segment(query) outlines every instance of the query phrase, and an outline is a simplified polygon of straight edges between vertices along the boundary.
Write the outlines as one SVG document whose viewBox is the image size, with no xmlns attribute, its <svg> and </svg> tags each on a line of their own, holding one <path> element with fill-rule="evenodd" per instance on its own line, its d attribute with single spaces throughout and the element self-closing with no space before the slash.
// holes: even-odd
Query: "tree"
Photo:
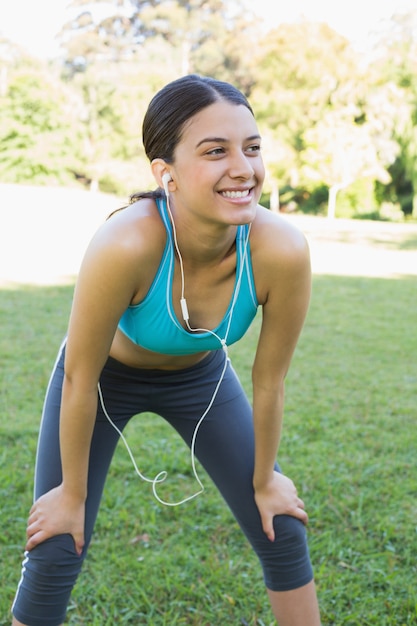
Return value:
<svg viewBox="0 0 417 626">
<path fill-rule="evenodd" d="M 252 91 L 251 98 L 263 133 L 274 137 L 279 149 L 274 153 L 273 149 L 268 149 L 268 169 L 278 177 L 278 186 L 297 186 L 301 164 L 300 155 L 304 149 L 305 135 L 307 129 L 313 128 L 323 117 L 328 109 L 332 107 L 332 97 L 347 80 L 358 73 L 358 61 L 348 41 L 325 24 L 308 22 L 303 20 L 294 24 L 282 24 L 277 29 L 270 31 L 259 46 L 256 54 L 257 74 L 257 82 Z M 279 163 L 279 155 L 285 155 Z M 336 106 L 345 106 L 346 102 L 341 104 Z"/>
<path fill-rule="evenodd" d="M 404 214 L 409 216 L 414 211 L 417 216 L 417 76 L 416 72 L 417 62 L 417 8 L 406 12 L 394 14 L 388 25 L 387 30 L 382 33 L 378 47 L 379 55 L 374 64 L 374 71 L 380 80 L 394 82 L 401 91 L 401 105 L 395 110 L 393 136 L 399 147 L 399 152 L 395 161 L 389 169 L 392 179 L 390 184 L 384 189 L 378 188 L 381 199 L 390 200 L 399 203 Z"/>
<path fill-rule="evenodd" d="M 328 112 L 324 119 L 306 132 L 304 137 L 307 148 L 302 152 L 303 172 L 305 178 L 325 185 L 329 188 L 328 211 L 328 217 L 334 218 L 336 213 L 336 200 L 338 192 L 360 179 L 378 180 L 383 183 L 388 183 L 390 178 L 379 157 L 372 135 L 372 130 L 369 124 L 356 125 L 353 119 L 354 113 L 354 106 L 352 112 Z"/>
<path fill-rule="evenodd" d="M 151 182 L 150 177 L 141 172 L 149 170 L 140 141 L 140 127 L 147 103 L 154 91 L 152 84 L 148 81 L 145 72 L 129 63 L 107 64 L 96 63 L 88 68 L 85 72 L 76 74 L 69 84 L 78 96 L 76 113 L 82 130 L 79 146 L 79 168 L 77 175 L 82 177 L 92 190 L 99 189 L 110 192 L 124 194 L 134 192 L 137 185 L 146 186 Z M 139 167 L 146 162 L 146 167 Z M 153 71 L 149 66 L 148 71 Z"/>
<path fill-rule="evenodd" d="M 67 76 L 71 76 L 78 72 L 84 71 L 88 66 L 97 61 L 109 63 L 125 60 L 133 57 L 138 43 L 135 27 L 134 6 L 129 0 L 72 0 L 68 7 L 74 16 L 64 24 L 58 36 L 62 48 L 64 52 L 64 60 Z"/>
<path fill-rule="evenodd" d="M 133 103 L 133 95 L 140 107 L 148 93 L 147 101 L 163 84 L 184 73 L 198 71 L 215 75 L 215 71 L 223 73 L 222 78 L 240 77 L 245 88 L 249 88 L 251 82 L 248 71 L 238 72 L 239 56 L 230 43 L 234 38 L 230 36 L 234 21 L 230 18 L 225 29 L 222 21 L 226 14 L 225 3 L 221 0 L 204 0 L 152 2 L 141 2 L 137 0 L 118 2 L 107 2 L 105 13 L 96 11 L 101 2 L 74 0 L 72 4 L 75 17 L 64 26 L 62 33 L 62 45 L 66 51 L 64 76 L 78 91 L 83 102 L 79 113 L 84 131 L 83 178 L 90 181 L 91 189 L 111 185 L 108 170 L 114 167 L 114 158 L 120 151 L 116 145 L 131 146 L 131 135 L 127 130 L 129 117 L 120 113 L 121 93 L 126 101 Z M 125 171 L 131 171 L 127 163 L 140 152 L 135 145 L 136 150 L 125 150 L 117 170 L 125 160 Z M 223 40 L 227 49 L 229 62 L 226 64 L 222 46 L 216 45 L 215 34 L 224 30 Z M 139 123 L 135 135 L 137 139 Z"/>
<path fill-rule="evenodd" d="M 403 95 L 393 84 L 371 85 L 369 81 L 369 75 L 365 74 L 360 81 L 347 83 L 333 94 L 332 103 L 321 121 L 305 133 L 304 138 L 306 148 L 301 154 L 304 176 L 312 181 L 316 180 L 329 187 L 328 216 L 334 218 L 336 209 L 336 198 L 339 191 L 360 180 L 367 181 L 372 187 L 375 181 L 387 186 L 391 179 L 388 168 L 395 160 L 400 150 L 398 143 L 394 139 L 395 122 L 400 110 L 404 108 Z M 353 211 L 357 214 L 373 212 L 375 206 L 366 206 L 365 198 L 360 198 Z M 347 105 L 342 104 L 348 100 L 341 91 L 350 92 L 351 102 Z"/>
<path fill-rule="evenodd" d="M 8 87 L 6 92 L 0 99 L 2 114 L 0 120 L 0 177 L 3 182 L 19 183 L 24 182 L 43 184 L 68 184 L 71 179 L 70 170 L 76 161 L 74 153 L 74 137 L 77 133 L 76 121 L 71 116 L 71 108 L 69 104 L 72 98 L 71 93 L 60 84 L 51 78 L 42 67 L 32 66 L 25 70 L 21 69 L 10 72 Z"/>
<path fill-rule="evenodd" d="M 60 34 L 68 75 L 81 71 L 96 61 L 115 62 L 136 60 L 139 49 L 151 40 L 162 40 L 168 44 L 170 51 L 168 56 L 164 54 L 166 45 L 161 52 L 161 61 L 172 65 L 173 60 L 179 61 L 172 74 L 178 76 L 195 71 L 212 75 L 229 67 L 230 73 L 237 70 L 241 65 L 243 46 L 234 47 L 232 43 L 236 34 L 243 31 L 244 25 L 243 12 L 239 10 L 240 0 L 233 3 L 233 13 L 225 0 L 108 0 L 105 4 L 100 0 L 73 0 L 70 6 L 76 16 L 65 24 Z M 244 81 L 244 71 L 237 71 L 234 78 Z"/>
</svg>

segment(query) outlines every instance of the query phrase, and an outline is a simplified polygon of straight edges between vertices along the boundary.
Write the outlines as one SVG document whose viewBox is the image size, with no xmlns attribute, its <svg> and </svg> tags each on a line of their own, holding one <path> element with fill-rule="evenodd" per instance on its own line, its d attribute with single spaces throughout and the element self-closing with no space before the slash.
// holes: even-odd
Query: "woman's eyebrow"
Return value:
<svg viewBox="0 0 417 626">
<path fill-rule="evenodd" d="M 198 142 L 196 146 L 197 148 L 203 144 L 206 143 L 227 143 L 231 141 L 226 138 L 221 137 L 217 137 L 213 136 L 215 137 L 208 137 L 204 138 Z M 261 138 L 260 134 L 256 134 L 246 138 L 245 141 L 247 141 L 260 140 Z"/>
</svg>

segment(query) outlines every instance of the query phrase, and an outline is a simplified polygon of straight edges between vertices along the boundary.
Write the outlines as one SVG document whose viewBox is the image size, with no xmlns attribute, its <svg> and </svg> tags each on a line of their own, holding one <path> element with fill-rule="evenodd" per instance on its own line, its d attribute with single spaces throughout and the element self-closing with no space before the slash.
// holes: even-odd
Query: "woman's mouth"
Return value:
<svg viewBox="0 0 417 626">
<path fill-rule="evenodd" d="M 246 189 L 244 190 L 224 191 L 221 192 L 221 195 L 227 198 L 243 198 L 247 197 L 250 193 L 250 189 Z"/>
</svg>

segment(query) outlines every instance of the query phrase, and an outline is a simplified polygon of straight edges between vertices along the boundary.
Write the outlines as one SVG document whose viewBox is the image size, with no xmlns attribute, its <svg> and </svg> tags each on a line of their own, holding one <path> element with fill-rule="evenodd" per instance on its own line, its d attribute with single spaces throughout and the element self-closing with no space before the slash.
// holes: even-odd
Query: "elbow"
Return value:
<svg viewBox="0 0 417 626">
<path fill-rule="evenodd" d="M 284 394 L 286 372 L 281 374 L 266 372 L 260 372 L 254 369 L 252 372 L 252 381 L 253 389 L 256 389 L 276 394 Z"/>
<path fill-rule="evenodd" d="M 83 395 L 92 393 L 97 394 L 98 379 L 85 376 L 81 373 L 64 370 L 63 390 L 66 395 L 74 394 L 75 395 L 81 394 Z"/>
</svg>

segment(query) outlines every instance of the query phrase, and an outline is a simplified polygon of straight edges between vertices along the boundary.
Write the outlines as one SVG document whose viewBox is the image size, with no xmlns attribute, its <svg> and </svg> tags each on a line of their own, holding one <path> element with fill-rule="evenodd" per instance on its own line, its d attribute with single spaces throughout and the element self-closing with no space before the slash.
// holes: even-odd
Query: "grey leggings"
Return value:
<svg viewBox="0 0 417 626">
<path fill-rule="evenodd" d="M 264 534 L 253 495 L 252 483 L 254 448 L 252 410 L 230 362 L 214 403 L 197 432 L 195 454 L 218 488 L 259 558 L 263 569 L 266 586 L 275 592 L 297 588 L 312 581 L 312 574 L 304 526 L 298 519 L 288 516 L 276 516 L 274 520 L 276 539 L 272 544 Z M 64 621 L 70 594 L 82 566 L 92 534 L 107 473 L 119 436 L 102 411 L 99 406 L 91 447 L 86 508 L 85 533 L 86 544 L 81 558 L 76 554 L 72 537 L 67 535 L 54 536 L 26 554 L 13 608 L 15 618 L 29 626 L 57 626 Z M 170 423 L 189 446 L 197 422 L 206 409 L 223 369 L 225 356 L 221 349 L 210 354 L 195 366 L 177 371 L 144 370 L 128 367 L 110 357 L 104 368 L 100 382 L 106 410 L 121 431 L 132 417 L 142 412 L 157 413 Z M 35 477 L 35 499 L 62 481 L 58 436 L 64 354 L 62 348 L 49 383 L 40 430 Z"/>
</svg>

